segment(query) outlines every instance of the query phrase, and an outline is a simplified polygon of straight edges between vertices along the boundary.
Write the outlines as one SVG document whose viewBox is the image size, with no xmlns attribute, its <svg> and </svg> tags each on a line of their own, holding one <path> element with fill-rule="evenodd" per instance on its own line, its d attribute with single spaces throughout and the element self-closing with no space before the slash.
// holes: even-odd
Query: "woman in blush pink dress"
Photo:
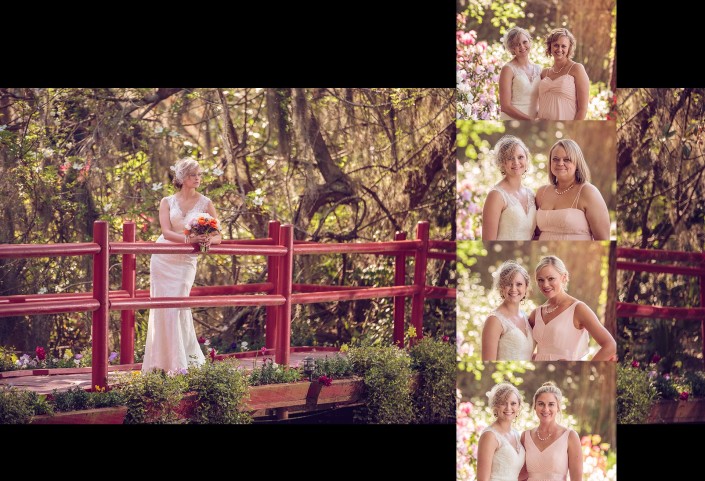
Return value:
<svg viewBox="0 0 705 481">
<path fill-rule="evenodd" d="M 610 232 L 610 221 L 609 212 L 603 197 L 597 188 L 590 183 L 590 171 L 579 146 L 574 140 L 564 139 L 555 143 L 551 148 L 549 154 L 549 176 L 550 184 L 541 187 L 537 190 L 536 199 L 537 209 L 536 214 L 537 230 L 539 234 L 538 240 L 609 240 Z"/>
<path fill-rule="evenodd" d="M 539 84 L 538 105 L 538 118 L 548 120 L 584 120 L 587 114 L 589 98 L 589 79 L 583 65 L 571 60 L 575 53 L 575 38 L 569 30 L 564 28 L 552 29 L 546 39 L 546 55 L 553 58 L 554 62 L 552 67 L 542 70 Z"/>
<path fill-rule="evenodd" d="M 546 303 L 535 309 L 528 317 L 537 346 L 534 361 L 552 361 L 561 360 L 576 361 L 583 360 L 588 352 L 589 336 L 592 336 L 600 347 L 599 351 L 593 356 L 592 361 L 605 361 L 616 360 L 616 343 L 613 337 L 601 323 L 595 314 L 586 304 L 571 296 L 566 292 L 569 274 L 562 260 L 555 256 L 545 256 L 540 260 L 535 269 L 536 279 L 539 289 L 547 299 Z"/>
<path fill-rule="evenodd" d="M 580 438 L 576 432 L 557 423 L 556 418 L 561 411 L 562 392 L 553 382 L 545 382 L 536 392 L 533 399 L 533 408 L 539 420 L 538 427 L 524 431 L 521 436 L 521 441 L 526 451 L 526 461 L 525 468 L 519 476 L 520 480 L 526 479 L 530 481 L 565 481 L 569 472 L 571 480 L 581 481 L 583 477 L 583 459 Z"/>
</svg>

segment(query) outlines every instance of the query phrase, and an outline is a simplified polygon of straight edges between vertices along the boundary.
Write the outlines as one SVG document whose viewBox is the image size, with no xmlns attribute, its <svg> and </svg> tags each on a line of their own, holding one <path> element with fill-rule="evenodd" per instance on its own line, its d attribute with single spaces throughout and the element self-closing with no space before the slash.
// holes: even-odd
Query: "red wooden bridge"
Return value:
<svg viewBox="0 0 705 481">
<path fill-rule="evenodd" d="M 628 248 L 617 248 L 617 269 L 640 272 L 675 274 L 698 277 L 699 281 L 700 297 L 699 301 L 700 305 L 696 307 L 684 307 L 654 306 L 620 302 L 616 303 L 616 313 L 618 317 L 629 317 L 692 320 L 701 322 L 701 332 L 703 359 L 705 362 L 705 253 L 700 253 L 660 250 Z M 695 265 L 671 265 L 659 263 L 664 261 L 685 263 Z M 620 260 L 621 259 L 632 259 L 632 261 Z"/>
<path fill-rule="evenodd" d="M 95 221 L 93 228 L 93 242 L 37 245 L 29 244 L 0 244 L 0 258 L 58 257 L 93 255 L 92 292 L 18 295 L 0 297 L 0 317 L 77 312 L 92 312 L 92 353 L 91 386 L 105 387 L 108 382 L 108 343 L 109 311 L 121 310 L 120 345 L 120 366 L 112 366 L 110 371 L 140 368 L 134 361 L 134 309 L 186 307 L 266 306 L 265 346 L 268 353 L 274 353 L 276 363 L 290 365 L 292 351 L 302 351 L 291 346 L 291 305 L 390 297 L 394 297 L 394 344 L 402 346 L 405 332 L 404 301 L 411 296 L 411 322 L 419 339 L 423 337 L 423 306 L 426 298 L 456 298 L 455 288 L 426 286 L 427 266 L 429 259 L 455 261 L 455 241 L 429 240 L 429 222 L 423 221 L 417 224 L 415 240 L 406 240 L 406 233 L 397 233 L 392 242 L 356 243 L 328 243 L 294 242 L 293 225 L 270 221 L 267 238 L 247 240 L 228 240 L 210 248 L 208 255 L 267 256 L 267 282 L 219 286 L 193 287 L 189 297 L 173 297 L 151 298 L 149 290 L 136 290 L 136 255 L 153 254 L 187 254 L 200 252 L 197 245 L 162 244 L 136 241 L 134 222 L 124 222 L 122 242 L 109 241 L 107 221 Z M 395 256 L 394 285 L 385 287 L 360 287 L 293 283 L 294 255 L 318 255 L 332 253 L 356 253 Z M 110 290 L 108 272 L 110 255 L 122 255 L 122 284 L 120 290 Z M 414 257 L 413 284 L 406 285 L 406 257 Z M 239 353 L 238 357 L 253 357 L 255 353 Z"/>
</svg>

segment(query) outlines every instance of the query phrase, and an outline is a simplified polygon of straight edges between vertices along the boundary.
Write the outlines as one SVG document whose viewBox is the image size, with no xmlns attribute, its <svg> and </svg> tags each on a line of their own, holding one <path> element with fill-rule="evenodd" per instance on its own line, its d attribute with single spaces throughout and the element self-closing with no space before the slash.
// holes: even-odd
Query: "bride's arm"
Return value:
<svg viewBox="0 0 705 481">
<path fill-rule="evenodd" d="M 222 241 L 222 237 L 219 231 L 218 233 L 210 237 L 209 244 L 214 245 L 220 244 Z M 209 202 L 206 210 L 208 214 L 217 219 L 218 219 L 215 207 L 212 202 Z M 222 229 L 222 224 L 221 227 Z"/>
<path fill-rule="evenodd" d="M 169 204 L 166 198 L 162 198 L 159 209 L 159 221 L 162 235 L 167 240 L 178 243 L 185 243 L 185 236 L 182 225 L 180 231 L 175 231 L 170 220 L 170 209 Z"/>
<path fill-rule="evenodd" d="M 499 340 L 503 330 L 500 320 L 496 316 L 492 315 L 487 318 L 484 324 L 482 332 L 482 344 L 481 348 L 482 352 L 482 361 L 490 361 L 497 360 L 498 346 Z"/>
</svg>

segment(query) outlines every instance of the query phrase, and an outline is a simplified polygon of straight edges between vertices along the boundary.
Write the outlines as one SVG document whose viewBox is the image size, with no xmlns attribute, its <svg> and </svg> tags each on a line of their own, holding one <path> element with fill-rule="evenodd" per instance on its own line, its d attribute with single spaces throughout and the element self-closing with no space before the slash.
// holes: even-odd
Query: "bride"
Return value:
<svg viewBox="0 0 705 481">
<path fill-rule="evenodd" d="M 538 104 L 538 97 L 541 67 L 530 62 L 529 55 L 532 45 L 532 40 L 528 31 L 519 27 L 514 27 L 508 31 L 504 40 L 505 49 L 515 56 L 501 68 L 499 80 L 499 95 L 501 112 L 499 120 L 533 120 L 537 118 Z"/>
<path fill-rule="evenodd" d="M 489 315 L 485 322 L 482 332 L 482 361 L 501 360 L 531 360 L 534 347 L 534 341 L 531 327 L 525 313 L 520 310 L 520 303 L 525 299 L 529 286 L 529 275 L 525 268 L 514 261 L 505 261 L 494 274 L 494 286 L 499 292 L 503 300 L 502 304 Z"/>
<path fill-rule="evenodd" d="M 193 364 L 200 365 L 206 361 L 197 339 L 190 308 L 150 309 L 145 351 L 141 372 L 148 372 L 154 369 L 162 369 L 168 372 L 183 369 Z M 207 245 L 220 243 L 222 239 L 219 233 L 209 237 L 208 235 L 184 236 L 184 227 L 190 216 L 196 213 L 205 212 L 217 219 L 215 207 L 209 198 L 197 192 L 196 188 L 200 186 L 202 174 L 197 161 L 191 158 L 186 158 L 178 161 L 174 167 L 174 185 L 180 190 L 175 194 L 162 199 L 159 208 L 159 220 L 162 232 L 156 243 L 201 243 Z M 197 254 L 152 254 L 150 264 L 150 297 L 188 297 L 195 279 L 197 260 Z"/>
</svg>

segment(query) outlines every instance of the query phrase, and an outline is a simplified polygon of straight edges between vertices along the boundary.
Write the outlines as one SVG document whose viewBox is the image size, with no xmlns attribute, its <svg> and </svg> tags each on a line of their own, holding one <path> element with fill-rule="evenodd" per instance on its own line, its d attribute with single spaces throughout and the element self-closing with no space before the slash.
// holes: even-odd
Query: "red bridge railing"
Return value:
<svg viewBox="0 0 705 481">
<path fill-rule="evenodd" d="M 629 317 L 692 320 L 700 321 L 703 358 L 705 362 L 705 253 L 698 253 L 674 251 L 627 248 L 617 248 L 617 269 L 622 270 L 641 272 L 673 274 L 696 277 L 699 279 L 700 303 L 699 307 L 683 307 L 653 306 L 620 302 L 616 302 L 616 313 L 618 317 Z M 695 265 L 672 265 L 660 263 L 665 261 L 686 263 Z M 632 259 L 633 261 L 619 260 L 621 259 Z"/>
<path fill-rule="evenodd" d="M 455 241 L 430 241 L 428 221 L 418 222 L 415 240 L 406 240 L 405 233 L 397 233 L 393 242 L 338 244 L 323 244 L 293 241 L 293 225 L 270 221 L 267 239 L 227 240 L 209 250 L 209 254 L 267 256 L 267 282 L 237 285 L 192 287 L 189 297 L 173 297 L 151 298 L 148 290 L 136 290 L 136 254 L 198 253 L 198 246 L 161 244 L 136 241 L 134 222 L 124 222 L 122 242 L 109 242 L 106 221 L 95 221 L 93 243 L 33 245 L 29 244 L 0 244 L 0 258 L 51 257 L 93 255 L 93 292 L 19 295 L 0 297 L 0 317 L 75 312 L 92 312 L 92 386 L 105 387 L 107 383 L 109 310 L 121 310 L 120 345 L 120 360 L 122 364 L 134 364 L 134 309 L 184 307 L 261 306 L 266 308 L 265 347 L 274 350 L 276 363 L 290 364 L 291 304 L 299 304 L 394 297 L 394 343 L 401 347 L 404 339 L 404 302 L 406 297 L 412 297 L 411 323 L 415 328 L 419 339 L 423 337 L 423 306 L 425 298 L 456 298 L 456 289 L 426 286 L 427 259 L 455 260 Z M 294 255 L 318 255 L 332 253 L 356 253 L 395 256 L 395 286 L 381 287 L 331 286 L 293 283 Z M 110 291 L 108 273 L 109 255 L 122 255 L 122 284 L 120 290 Z M 406 256 L 414 256 L 413 284 L 406 286 Z"/>
</svg>

